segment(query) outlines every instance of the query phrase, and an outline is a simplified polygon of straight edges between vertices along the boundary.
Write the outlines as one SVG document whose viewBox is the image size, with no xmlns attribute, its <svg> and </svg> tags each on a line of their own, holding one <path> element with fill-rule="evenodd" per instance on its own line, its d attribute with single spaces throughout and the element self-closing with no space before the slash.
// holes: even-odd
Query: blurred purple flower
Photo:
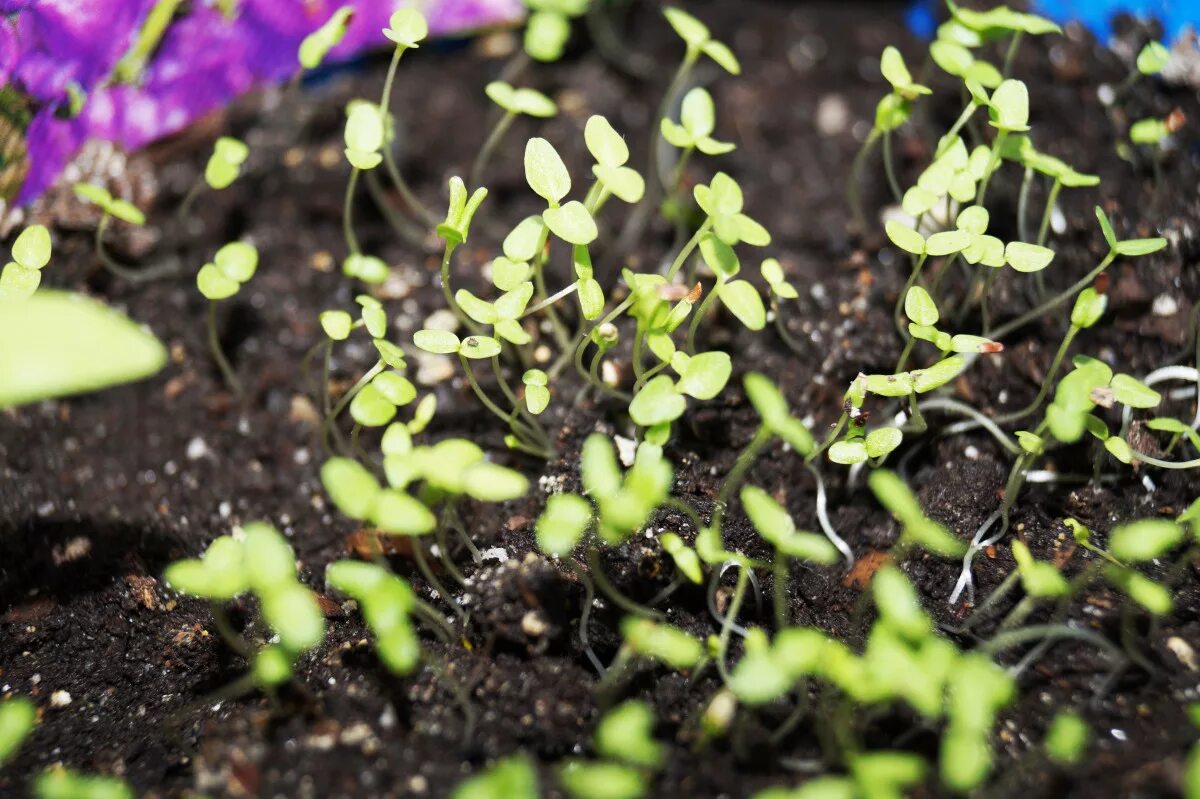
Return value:
<svg viewBox="0 0 1200 799">
<path fill-rule="evenodd" d="M 136 39 L 141 23 L 156 0 L 0 0 L 0 14 L 16 14 L 10 27 L 0 18 L 0 78 L 13 83 L 40 105 L 27 132 L 30 168 L 17 201 L 29 201 L 47 188 L 78 149 L 90 138 L 110 139 L 131 150 L 176 131 L 259 84 L 285 79 L 297 70 L 296 55 L 301 40 L 344 4 L 354 5 L 356 13 L 345 38 L 330 58 L 346 57 L 364 49 L 387 44 L 381 33 L 399 0 L 240 0 L 237 16 L 230 21 L 211 5 L 194 2 L 190 12 L 172 23 L 134 85 L 108 83 L 113 68 Z M 523 11 L 521 0 L 440 0 L 430 14 L 430 30 L 434 35 L 483 27 L 516 19 Z M 60 119 L 57 110 L 69 100 L 72 83 L 86 99 L 75 118 Z"/>
</svg>

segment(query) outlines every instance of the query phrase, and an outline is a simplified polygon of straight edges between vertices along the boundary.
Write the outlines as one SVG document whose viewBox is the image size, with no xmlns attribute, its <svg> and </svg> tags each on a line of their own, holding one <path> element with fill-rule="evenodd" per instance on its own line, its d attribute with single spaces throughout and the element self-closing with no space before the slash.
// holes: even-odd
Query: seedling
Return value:
<svg viewBox="0 0 1200 799">
<path fill-rule="evenodd" d="M 584 14 L 588 6 L 588 0 L 523 0 L 532 12 L 527 20 L 523 43 L 525 53 L 537 61 L 549 63 L 561 59 L 570 34 L 570 20 Z"/>
<path fill-rule="evenodd" d="M 230 242 L 217 251 L 212 262 L 206 264 L 199 270 L 196 280 L 198 289 L 209 301 L 207 319 L 209 345 L 214 359 L 218 365 L 227 384 L 236 397 L 240 399 L 244 397 L 244 391 L 235 371 L 223 351 L 217 327 L 216 312 L 218 302 L 236 296 L 242 285 L 254 275 L 258 264 L 258 251 L 254 246 L 244 242 Z"/>
<path fill-rule="evenodd" d="M 1066 711 L 1056 714 L 1047 731 L 1044 744 L 1047 754 L 1054 762 L 1067 766 L 1077 765 L 1082 762 L 1090 742 L 1091 731 L 1086 721 L 1075 712 Z"/>
<path fill-rule="evenodd" d="M 681 150 L 671 177 L 667 180 L 663 175 L 664 183 L 672 192 L 678 190 L 688 160 L 694 151 L 699 150 L 702 154 L 715 156 L 731 152 L 735 147 L 732 143 L 720 141 L 711 137 L 715 129 L 715 107 L 711 96 L 703 87 L 695 87 L 687 92 L 682 101 L 679 124 L 665 117 L 660 122 L 662 136 L 668 143 Z"/>
<path fill-rule="evenodd" d="M 146 220 L 144 213 L 130 202 L 114 197 L 103 187 L 89 183 L 75 184 L 74 192 L 80 199 L 96 205 L 101 209 L 102 215 L 96 229 L 94 240 L 94 248 L 97 258 L 107 270 L 116 276 L 134 283 L 146 282 L 169 274 L 167 267 L 136 269 L 115 260 L 107 251 L 104 245 L 104 238 L 113 219 L 117 219 L 132 225 L 141 226 L 145 224 Z"/>
<path fill-rule="evenodd" d="M 0 303 L 0 340 L 21 344 L 0 346 L 0 408 L 98 390 L 123 383 L 139 380 L 157 373 L 167 362 L 167 350 L 152 333 L 123 315 L 87 296 L 42 288 L 24 300 Z"/>
<path fill-rule="evenodd" d="M 821 565 L 831 565 L 840 559 L 838 549 L 824 536 L 808 532 L 797 531 L 793 520 L 786 510 L 765 491 L 755 486 L 747 486 L 742 489 L 740 496 L 743 506 L 755 529 L 774 548 L 775 600 L 776 623 L 781 630 L 787 623 L 787 585 L 789 574 L 789 559 L 793 558 Z"/>
<path fill-rule="evenodd" d="M 221 136 L 216 140 L 213 151 L 208 160 L 201 180 L 197 180 L 185 196 L 176 215 L 181 219 L 186 218 L 195 199 L 201 191 L 204 185 L 215 191 L 223 190 L 233 184 L 241 174 L 242 167 L 249 155 L 249 150 L 246 144 L 240 140 L 229 136 Z"/>
<path fill-rule="evenodd" d="M 330 51 L 342 41 L 354 16 L 354 8 L 348 4 L 336 9 L 329 19 L 314 31 L 303 39 L 298 49 L 297 58 L 302 68 L 311 70 L 320 66 Z"/>
<path fill-rule="evenodd" d="M 41 269 L 48 265 L 52 252 L 50 233 L 43 225 L 32 225 L 21 232 L 14 242 L 12 250 L 12 261 L 6 264 L 0 274 L 0 305 L 27 299 L 36 291 L 41 281 Z"/>
<path fill-rule="evenodd" d="M 324 638 L 325 620 L 316 596 L 297 577 L 294 556 L 285 538 L 270 524 L 256 522 L 244 526 L 241 537 L 221 536 L 214 540 L 201 558 L 178 561 L 169 566 L 164 575 L 167 584 L 176 591 L 211 601 L 218 628 L 232 648 L 252 661 L 252 671 L 246 680 L 234 685 L 238 690 L 252 686 L 270 690 L 291 679 L 293 663 L 300 654 L 319 645 Z M 220 605 L 249 592 L 256 596 L 262 617 L 278 638 L 278 642 L 255 650 L 249 647 L 225 620 Z"/>
<path fill-rule="evenodd" d="M 400 675 L 411 675 L 420 661 L 420 645 L 410 618 L 419 601 L 408 584 L 383 566 L 352 561 L 339 561 L 329 565 L 326 572 L 326 581 L 330 586 L 355 599 L 361 608 L 365 620 L 375 635 L 375 648 L 380 659 L 391 672 Z"/>
<path fill-rule="evenodd" d="M 504 81 L 494 81 L 485 86 L 485 94 L 504 112 L 487 136 L 476 157 L 470 173 L 470 184 L 477 185 L 482 183 L 484 170 L 502 139 L 516 118 L 521 115 L 542 119 L 554 117 L 558 111 L 557 106 L 553 100 L 540 92 L 529 88 L 516 88 Z"/>
<path fill-rule="evenodd" d="M 847 196 L 857 231 L 861 234 L 868 230 L 859 190 L 862 171 L 871 152 L 877 143 L 882 139 L 884 163 L 889 185 L 897 202 L 901 201 L 902 193 L 896 175 L 892 155 L 891 134 L 909 119 L 913 102 L 921 96 L 931 94 L 931 89 L 914 81 L 899 51 L 895 47 L 889 46 L 883 50 L 880 61 L 880 72 L 891 87 L 891 92 L 881 99 L 876 108 L 874 125 L 853 161 L 847 185 Z"/>
<path fill-rule="evenodd" d="M 463 782 L 451 793 L 451 799 L 539 799 L 537 774 L 529 760 L 524 755 L 516 755 L 498 761 L 482 773 Z"/>
<path fill-rule="evenodd" d="M 35 726 L 37 719 L 36 708 L 32 701 L 24 697 L 16 697 L 0 702 L 0 766 L 2 766 L 14 756 L 21 744 Z"/>
<path fill-rule="evenodd" d="M 33 793 L 36 799 L 135 799 L 135 793 L 124 781 L 116 777 L 86 775 L 59 766 L 45 771 L 33 783 Z"/>
<path fill-rule="evenodd" d="M 966 547 L 941 524 L 927 517 L 916 498 L 908 487 L 894 472 L 880 469 L 871 474 L 868 482 L 878 501 L 901 523 L 901 533 L 893 548 L 893 553 L 903 552 L 912 547 L 921 547 L 934 554 L 949 557 L 961 555 Z"/>
</svg>

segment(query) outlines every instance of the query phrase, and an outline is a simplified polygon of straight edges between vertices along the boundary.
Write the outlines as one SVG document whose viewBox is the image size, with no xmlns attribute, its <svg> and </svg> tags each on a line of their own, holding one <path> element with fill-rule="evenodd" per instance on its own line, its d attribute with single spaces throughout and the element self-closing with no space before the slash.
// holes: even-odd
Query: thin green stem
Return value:
<svg viewBox="0 0 1200 799">
<path fill-rule="evenodd" d="M 453 611 L 464 624 L 467 620 L 466 613 L 453 598 L 433 572 L 425 556 L 423 542 L 419 539 L 414 541 L 412 549 L 414 558 L 419 570 L 430 588 L 434 590 Z"/>
<path fill-rule="evenodd" d="M 1033 182 L 1034 172 L 1032 167 L 1027 166 L 1024 171 L 1018 198 L 1017 214 L 1018 236 L 1021 241 L 1028 241 L 1027 213 L 1029 193 Z"/>
<path fill-rule="evenodd" d="M 1023 36 L 1023 32 L 1019 31 L 1014 34 L 1007 50 L 1003 66 L 1002 76 L 1006 78 L 1010 76 L 1017 52 Z"/>
<path fill-rule="evenodd" d="M 332 452 L 329 442 L 330 431 L 336 420 L 359 392 L 377 375 L 385 368 L 384 361 L 380 360 L 363 375 L 340 399 L 331 412 L 327 413 L 322 425 L 321 436 L 324 449 L 328 452 Z"/>
<path fill-rule="evenodd" d="M 361 251 L 359 242 L 353 228 L 353 203 L 355 190 L 361 169 L 356 168 L 352 169 L 350 178 L 347 184 L 343 206 L 343 234 L 349 252 L 354 255 L 359 255 Z"/>
<path fill-rule="evenodd" d="M 1090 272 L 1066 290 L 1050 298 L 1024 314 L 998 327 L 991 333 L 991 337 L 998 340 L 1064 304 L 1073 298 L 1077 293 L 1090 284 L 1112 263 L 1116 256 L 1116 252 L 1110 251 L 1106 257 Z"/>
<path fill-rule="evenodd" d="M 1059 347 L 1046 374 L 1042 380 L 1038 393 L 1033 401 L 1023 408 L 1017 411 L 997 417 L 995 421 L 1001 424 L 1008 424 L 1019 420 L 1037 411 L 1048 394 L 1051 386 L 1055 385 L 1055 378 L 1068 350 L 1080 328 L 1074 325 L 1070 326 Z"/>
<path fill-rule="evenodd" d="M 232 366 L 223 352 L 217 327 L 216 312 L 217 302 L 210 299 L 207 313 L 208 343 L 213 356 L 230 390 L 239 401 L 244 397 L 243 388 Z"/>
<path fill-rule="evenodd" d="M 731 678 L 726 662 L 729 640 L 738 614 L 745 596 L 745 591 L 749 575 L 748 569 L 743 565 L 738 566 L 738 576 L 733 596 L 722 621 L 716 663 L 718 670 L 724 682 L 728 684 Z"/>
<path fill-rule="evenodd" d="M 916 260 L 905 284 L 898 297 L 894 310 L 894 321 L 898 332 L 905 338 L 909 337 L 904 324 L 904 305 L 908 292 L 916 283 L 927 260 L 927 255 L 921 254 Z"/>
<path fill-rule="evenodd" d="M 1046 206 L 1039 226 L 1037 244 L 1040 246 L 1044 245 L 1050 228 L 1050 224 L 1057 199 L 1062 187 L 1062 182 L 1056 179 L 1053 183 L 1047 197 Z"/>
<path fill-rule="evenodd" d="M 862 204 L 860 184 L 863 170 L 871 151 L 881 135 L 881 131 L 874 127 L 853 159 L 846 187 L 847 200 L 850 207 L 852 218 L 859 234 L 865 234 L 867 227 L 867 221 Z"/>
<path fill-rule="evenodd" d="M 94 241 L 95 254 L 107 271 L 114 275 L 131 283 L 137 284 L 174 276 L 179 270 L 165 264 L 161 266 L 136 269 L 117 261 L 109 255 L 104 245 L 104 239 L 112 218 L 109 214 L 105 213 L 101 218 L 96 230 Z"/>
<path fill-rule="evenodd" d="M 383 149 L 383 159 L 386 170 L 400 196 L 413 212 L 419 216 L 425 224 L 432 226 L 437 223 L 437 218 L 433 213 L 419 198 L 404 179 L 398 167 L 393 150 L 394 141 L 389 140 Z M 380 107 L 386 114 L 390 115 L 392 87 L 399 62 L 405 48 L 396 47 L 390 62 L 381 96 Z"/>
<path fill-rule="evenodd" d="M 505 134 L 512 124 L 517 114 L 511 111 L 506 111 L 499 119 L 486 138 L 473 162 L 470 173 L 470 185 L 475 186 L 482 185 L 483 172 Z"/>
<path fill-rule="evenodd" d="M 696 350 L 695 343 L 698 330 L 703 320 L 718 296 L 720 287 L 724 281 L 722 277 L 718 276 L 716 281 L 695 312 L 690 323 L 687 336 L 687 351 L 688 355 L 694 355 Z"/>
<path fill-rule="evenodd" d="M 894 200 L 898 203 L 902 200 L 903 193 L 896 173 L 892 155 L 892 144 L 891 137 L 892 131 L 888 130 L 883 135 L 883 160 L 888 184 L 894 196 Z"/>
</svg>

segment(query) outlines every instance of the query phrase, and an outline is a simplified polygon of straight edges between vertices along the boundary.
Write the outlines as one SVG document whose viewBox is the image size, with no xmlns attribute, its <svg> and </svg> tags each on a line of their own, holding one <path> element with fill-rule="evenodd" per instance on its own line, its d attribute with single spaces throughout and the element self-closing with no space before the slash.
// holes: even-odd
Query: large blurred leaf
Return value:
<svg viewBox="0 0 1200 799">
<path fill-rule="evenodd" d="M 119 313 L 86 296 L 42 289 L 24 301 L 0 304 L 0 408 L 46 399 L 88 392 L 145 378 L 159 371 L 167 361 L 167 350 L 150 332 Z"/>
</svg>

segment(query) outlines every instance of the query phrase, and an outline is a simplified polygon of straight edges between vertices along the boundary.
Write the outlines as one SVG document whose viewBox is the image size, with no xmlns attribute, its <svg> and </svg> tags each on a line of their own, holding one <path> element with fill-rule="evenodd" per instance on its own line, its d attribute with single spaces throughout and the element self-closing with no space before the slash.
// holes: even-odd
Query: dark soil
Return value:
<svg viewBox="0 0 1200 799">
<path fill-rule="evenodd" d="M 113 246 L 125 259 L 185 265 L 181 278 L 137 287 L 111 280 L 89 253 L 95 217 L 61 191 L 41 203 L 35 215 L 56 225 L 56 255 L 46 282 L 96 293 L 151 327 L 171 347 L 171 364 L 154 380 L 68 401 L 46 403 L 0 414 L 0 692 L 33 695 L 43 721 L 0 779 L 0 796 L 22 796 L 31 777 L 53 762 L 124 776 L 146 796 L 437 797 L 495 757 L 521 749 L 537 759 L 548 787 L 555 762 L 587 751 L 601 707 L 574 629 L 583 594 L 571 575 L 533 553 L 531 528 L 549 486 L 575 484 L 577 447 L 588 432 L 623 432 L 615 406 L 570 406 L 575 384 L 556 386 L 561 458 L 546 465 L 517 460 L 533 479 L 532 496 L 504 507 L 468 507 L 466 526 L 491 559 L 477 569 L 465 556 L 468 647 L 426 646 L 470 695 L 474 734 L 446 681 L 429 668 L 404 681 L 391 677 L 375 662 L 360 618 L 330 602 L 328 643 L 300 663 L 298 682 L 274 703 L 258 695 L 225 702 L 211 696 L 245 672 L 245 664 L 220 642 L 204 604 L 171 596 L 159 579 L 166 562 L 197 553 L 236 523 L 268 519 L 289 535 L 309 584 L 319 589 L 325 565 L 348 554 L 351 525 L 328 507 L 316 476 L 321 454 L 299 363 L 319 335 L 317 312 L 352 305 L 357 288 L 340 276 L 340 204 L 348 171 L 341 156 L 341 108 L 354 95 L 378 96 L 384 65 L 375 60 L 309 87 L 301 97 L 268 91 L 174 139 L 128 158 L 98 149 L 78 162 L 83 173 L 104 174 L 151 213 L 145 231 L 118 230 Z M 751 336 L 723 320 L 709 342 L 737 353 L 735 364 L 771 374 L 818 432 L 838 417 L 843 389 L 857 372 L 890 370 L 899 350 L 890 315 L 906 269 L 875 233 L 859 247 L 846 232 L 844 178 L 884 87 L 875 67 L 882 46 L 897 41 L 916 64 L 920 46 L 904 29 L 900 5 L 854 2 L 697 4 L 698 11 L 744 60 L 742 78 L 714 80 L 720 134 L 740 147 L 717 163 L 745 185 L 749 212 L 773 230 L 773 246 L 802 295 L 786 309 L 788 326 L 806 349 L 796 355 L 770 330 Z M 1075 347 L 1139 376 L 1176 356 L 1187 343 L 1188 311 L 1200 295 L 1195 90 L 1144 79 L 1111 115 L 1097 100 L 1097 87 L 1123 79 L 1128 62 L 1073 27 L 1064 36 L 1025 44 L 1015 74 L 1030 83 L 1037 145 L 1104 179 L 1099 189 L 1064 192 L 1065 230 L 1052 236 L 1060 255 L 1046 277 L 1052 288 L 1068 286 L 1104 253 L 1091 207 L 1102 203 L 1121 232 L 1170 237 L 1164 253 L 1112 267 L 1110 312 Z M 1108 663 L 1085 644 L 1060 643 L 1022 675 L 1020 700 L 1002 717 L 997 738 L 996 796 L 1157 796 L 1177 793 L 1184 754 L 1196 736 L 1183 710 L 1200 692 L 1192 651 L 1200 649 L 1200 599 L 1196 574 L 1189 568 L 1170 617 L 1155 625 L 1137 621 L 1134 645 L 1152 670 L 1134 666 L 1107 683 Z M 478 272 L 506 228 L 535 208 L 520 171 L 521 140 L 539 130 L 583 173 L 582 125 L 590 113 L 605 113 L 621 131 L 646 131 L 679 48 L 668 28 L 642 6 L 623 39 L 661 65 L 649 82 L 621 74 L 583 44 L 561 64 L 529 70 L 528 81 L 556 95 L 565 113 L 541 126 L 518 122 L 487 181 L 492 190 L 455 274 L 461 286 L 485 288 Z M 654 704 L 659 737 L 674 744 L 653 793 L 661 797 L 737 797 L 806 776 L 785 766 L 821 757 L 814 726 L 807 722 L 776 746 L 768 741 L 785 710 L 746 714 L 731 736 L 698 749 L 691 732 L 719 682 L 710 670 L 698 683 L 656 668 L 639 673 L 622 690 Z M 447 176 L 464 172 L 489 123 L 482 88 L 505 64 L 480 45 L 427 47 L 404 60 L 395 107 L 402 113 L 405 172 L 429 204 L 441 208 Z M 1200 486 L 1184 472 L 1114 470 L 1119 479 L 1098 489 L 1080 481 L 1027 488 L 1013 512 L 1014 533 L 1072 573 L 1090 561 L 1061 523 L 1070 514 L 1102 534 L 1124 519 L 1179 513 Z M 1009 459 L 986 435 L 968 434 L 909 445 L 897 462 L 932 514 L 966 539 L 997 506 Z M 706 512 L 733 457 L 754 431 L 754 413 L 735 388 L 691 414 L 667 453 L 679 467 L 677 494 Z M 227 394 L 205 346 L 204 301 L 190 277 L 222 242 L 249 236 L 263 252 L 260 272 L 222 314 L 224 343 L 254 398 L 243 412 Z M 1020 331 L 1002 355 L 984 357 L 954 389 L 988 413 L 1020 408 L 1034 396 L 1063 330 L 1060 315 Z M 402 342 L 441 304 L 435 257 L 397 240 L 364 196 L 357 212 L 363 245 L 397 267 L 385 292 Z M 837 569 L 795 569 L 793 618 L 856 642 L 869 622 L 852 618 L 863 585 Z M 841 469 L 828 469 L 832 521 L 862 559 L 893 542 L 897 530 L 861 483 L 848 487 Z M 1114 147 L 1129 121 L 1179 106 L 1189 120 L 1166 164 L 1157 214 L 1151 169 L 1119 159 Z M 243 137 L 252 147 L 247 175 L 230 191 L 203 194 L 188 225 L 176 224 L 173 211 L 222 131 Z M 775 447 L 751 470 L 751 480 L 782 497 L 802 527 L 816 528 L 814 483 L 795 455 Z M 502 454 L 501 433 L 457 377 L 434 385 L 441 410 L 430 436 L 465 435 Z M 605 567 L 627 593 L 646 600 L 669 583 L 671 568 L 650 536 L 609 554 Z M 1083 711 L 1096 733 L 1090 758 L 1077 770 L 1051 766 L 1037 751 L 1049 718 L 1063 707 Z M 960 108 L 952 92 L 940 92 L 896 142 L 903 172 L 912 179 Z M 914 556 L 904 566 L 941 622 L 951 624 L 969 608 L 947 606 L 959 564 Z M 864 730 L 869 745 L 936 753 L 936 734 L 899 711 L 875 719 Z M 702 635 L 716 630 L 701 589 L 682 589 L 669 600 L 671 621 Z M 1118 639 L 1120 598 L 1095 589 L 1071 617 Z M 1014 568 L 1005 545 L 976 559 L 978 599 Z M 1010 315 L 1028 307 L 1027 280 L 1006 271 L 997 284 L 996 313 Z M 608 604 L 593 613 L 591 637 L 602 658 L 612 658 L 619 614 Z M 993 232 L 1011 233 L 1016 188 L 1009 179 L 993 189 Z M 370 364 L 369 347 L 353 344 L 338 355 L 334 376 L 342 388 Z M 1056 458 L 1060 472 L 1090 474 L 1091 452 L 1080 446 Z M 762 545 L 735 511 L 727 539 L 752 554 Z M 658 231 L 634 259 L 651 265 L 670 247 L 669 231 Z M 884 201 L 886 188 L 876 163 L 866 190 L 873 207 Z M 742 621 L 770 624 L 770 607 L 749 602 Z M 656 526 L 694 535 L 684 518 L 664 513 Z M 1127 29 L 1119 44 L 1135 52 L 1147 31 Z M 398 554 L 395 568 L 426 590 L 410 561 Z M 635 164 L 645 164 L 644 136 L 631 136 Z"/>
</svg>

